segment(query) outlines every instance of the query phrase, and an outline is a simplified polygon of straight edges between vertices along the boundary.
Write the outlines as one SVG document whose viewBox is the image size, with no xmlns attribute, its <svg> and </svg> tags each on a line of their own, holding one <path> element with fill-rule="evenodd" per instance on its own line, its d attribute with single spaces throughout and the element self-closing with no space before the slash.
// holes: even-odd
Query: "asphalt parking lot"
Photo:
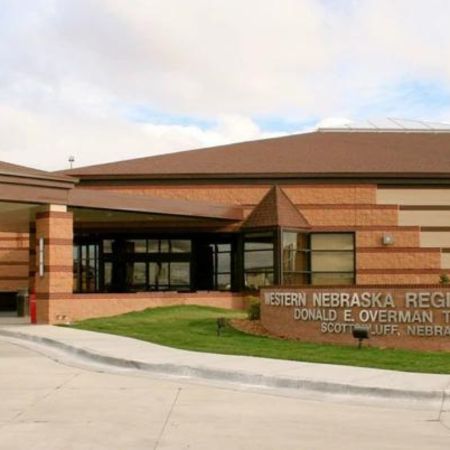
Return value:
<svg viewBox="0 0 450 450">
<path fill-rule="evenodd" d="M 93 368 L 73 366 L 56 362 L 44 355 L 19 345 L 0 340 L 0 450 L 43 449 L 49 450 L 78 449 L 341 449 L 349 450 L 380 449 L 448 449 L 450 442 L 450 414 L 446 412 L 411 410 L 345 403 L 309 400 L 290 396 L 275 390 L 257 391 L 150 376 L 137 376 L 132 374 L 100 372 Z"/>
</svg>

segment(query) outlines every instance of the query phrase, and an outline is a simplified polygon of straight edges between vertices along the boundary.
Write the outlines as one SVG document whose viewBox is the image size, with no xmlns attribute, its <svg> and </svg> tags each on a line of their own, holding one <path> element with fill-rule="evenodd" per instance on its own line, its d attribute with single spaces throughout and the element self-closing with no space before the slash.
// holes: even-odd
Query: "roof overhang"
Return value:
<svg viewBox="0 0 450 450">
<path fill-rule="evenodd" d="M 243 210 L 239 207 L 195 201 L 191 201 L 175 199 L 167 199 L 153 196 L 149 196 L 111 193 L 100 190 L 80 188 L 75 188 L 70 191 L 68 197 L 68 206 L 75 207 L 138 213 L 145 213 L 199 218 L 216 219 L 220 219 L 230 221 L 238 221 L 243 220 Z"/>
<path fill-rule="evenodd" d="M 0 162 L 0 201 L 8 201 L 22 203 L 45 204 L 55 203 L 58 204 L 66 204 L 68 193 L 74 186 L 78 180 L 69 176 L 57 175 L 50 173 L 11 164 Z"/>
</svg>

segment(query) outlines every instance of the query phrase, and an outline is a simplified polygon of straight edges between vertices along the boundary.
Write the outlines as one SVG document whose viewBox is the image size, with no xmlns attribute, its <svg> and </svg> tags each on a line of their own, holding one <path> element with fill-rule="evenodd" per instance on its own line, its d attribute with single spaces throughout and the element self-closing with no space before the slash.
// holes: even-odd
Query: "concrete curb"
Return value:
<svg viewBox="0 0 450 450">
<path fill-rule="evenodd" d="M 96 363 L 123 369 L 132 369 L 146 372 L 173 376 L 198 378 L 213 381 L 221 381 L 247 385 L 255 387 L 276 388 L 302 390 L 325 394 L 348 395 L 383 399 L 433 403 L 437 405 L 443 405 L 447 399 L 446 390 L 416 390 L 385 388 L 319 381 L 305 379 L 271 376 L 204 367 L 167 363 L 152 363 L 130 359 L 123 359 L 98 353 L 94 351 L 68 344 L 55 339 L 27 334 L 10 330 L 0 329 L 0 335 L 3 336 L 39 344 L 62 351 L 70 355 Z"/>
</svg>

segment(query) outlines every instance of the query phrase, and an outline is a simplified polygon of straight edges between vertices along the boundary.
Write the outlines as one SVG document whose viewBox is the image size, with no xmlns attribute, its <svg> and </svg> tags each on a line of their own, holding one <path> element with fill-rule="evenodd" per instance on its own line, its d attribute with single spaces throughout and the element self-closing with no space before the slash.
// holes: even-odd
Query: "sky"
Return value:
<svg viewBox="0 0 450 450">
<path fill-rule="evenodd" d="M 75 166 L 79 166 L 314 130 L 319 125 L 334 125 L 388 117 L 450 122 L 450 0 L 0 0 L 0 160 L 48 170 L 67 169 L 69 156 L 75 156 Z"/>
</svg>

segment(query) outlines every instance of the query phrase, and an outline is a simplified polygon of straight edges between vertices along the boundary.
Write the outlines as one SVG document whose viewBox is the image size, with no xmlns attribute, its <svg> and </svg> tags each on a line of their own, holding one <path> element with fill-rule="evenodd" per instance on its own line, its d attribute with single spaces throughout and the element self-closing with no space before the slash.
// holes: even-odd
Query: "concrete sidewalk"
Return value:
<svg viewBox="0 0 450 450">
<path fill-rule="evenodd" d="M 442 411 L 450 409 L 450 375 L 421 374 L 335 365 L 307 363 L 252 357 L 213 354 L 181 350 L 118 336 L 49 325 L 17 325 L 13 326 L 0 326 L 0 337 L 18 339 L 23 343 L 37 344 L 44 348 L 62 351 L 68 355 L 98 364 L 107 365 L 111 367 L 173 376 L 197 378 L 215 382 L 235 383 L 252 387 L 298 390 L 326 395 L 348 396 L 402 402 L 420 408 L 437 408 Z"/>
</svg>

